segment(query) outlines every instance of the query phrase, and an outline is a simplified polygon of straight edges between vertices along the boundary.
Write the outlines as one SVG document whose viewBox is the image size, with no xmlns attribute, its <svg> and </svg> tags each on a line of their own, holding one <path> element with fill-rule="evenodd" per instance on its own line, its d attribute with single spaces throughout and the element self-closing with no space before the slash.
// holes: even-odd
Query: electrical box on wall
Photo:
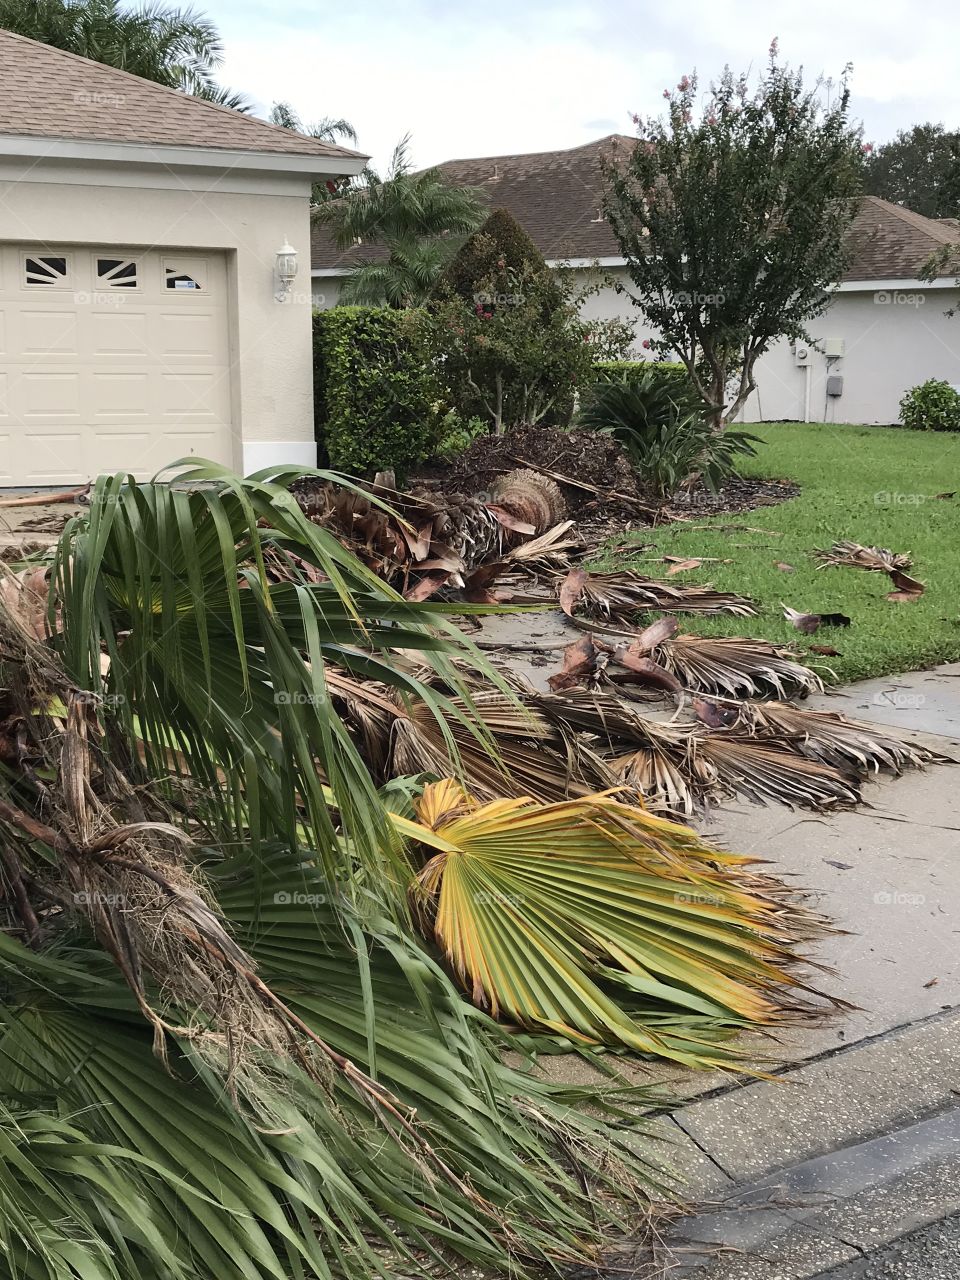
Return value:
<svg viewBox="0 0 960 1280">
<path fill-rule="evenodd" d="M 842 396 L 844 379 L 842 375 L 829 375 L 826 381 L 826 392 L 827 396 L 836 398 Z"/>
<path fill-rule="evenodd" d="M 802 367 L 809 365 L 811 358 L 811 351 L 808 345 L 798 341 L 794 346 L 795 365 Z"/>
<path fill-rule="evenodd" d="M 841 338 L 824 339 L 823 345 L 824 353 L 827 358 L 842 358 L 845 353 L 845 341 Z"/>
</svg>

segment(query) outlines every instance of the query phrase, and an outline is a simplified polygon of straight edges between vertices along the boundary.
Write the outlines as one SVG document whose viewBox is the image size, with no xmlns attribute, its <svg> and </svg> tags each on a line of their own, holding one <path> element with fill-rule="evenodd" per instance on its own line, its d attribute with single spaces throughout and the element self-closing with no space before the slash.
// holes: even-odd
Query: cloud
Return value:
<svg viewBox="0 0 960 1280">
<path fill-rule="evenodd" d="M 737 70 L 764 63 L 771 36 L 778 35 L 783 56 L 804 66 L 812 80 L 822 72 L 837 81 L 846 62 L 853 61 L 853 108 L 875 142 L 925 118 L 960 126 L 954 95 L 953 41 L 943 37 L 955 24 L 952 0 L 926 0 L 922 24 L 902 0 L 875 5 L 872 0 L 809 0 L 803 5 L 742 0 L 689 0 L 685 6 L 641 5 L 632 0 L 587 4 L 554 0 L 487 0 L 483 6 L 427 0 L 357 0 L 352 6 L 292 2 L 270 10 L 249 0 L 215 0 L 204 7 L 220 26 L 227 49 L 223 80 L 257 99 L 266 110 L 274 99 L 289 100 L 304 119 L 343 115 L 357 127 L 360 147 L 384 167 L 398 138 L 410 131 L 414 161 L 421 165 L 461 156 L 505 154 L 576 146 L 609 132 L 631 132 L 629 113 L 656 114 L 662 107 L 662 91 L 696 66 L 705 84 L 728 62 Z"/>
</svg>

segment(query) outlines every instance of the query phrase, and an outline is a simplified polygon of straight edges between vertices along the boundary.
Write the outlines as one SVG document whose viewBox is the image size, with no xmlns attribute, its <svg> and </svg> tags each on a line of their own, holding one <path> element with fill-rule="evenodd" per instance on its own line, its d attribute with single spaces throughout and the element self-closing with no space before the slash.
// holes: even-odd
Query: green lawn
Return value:
<svg viewBox="0 0 960 1280">
<path fill-rule="evenodd" d="M 897 429 L 790 423 L 747 427 L 765 442 L 743 469 L 745 474 L 793 480 L 801 486 L 801 495 L 791 501 L 745 513 L 690 521 L 699 529 L 679 523 L 635 532 L 637 542 L 655 543 L 655 550 L 605 556 L 604 568 L 633 567 L 658 577 L 665 569 L 648 558 L 662 554 L 732 558 L 730 564 L 709 564 L 677 576 L 674 581 L 708 581 L 751 597 L 761 610 L 758 618 L 682 619 L 682 626 L 702 633 L 754 635 L 807 648 L 812 642 L 833 645 L 842 655 L 832 659 L 811 656 L 814 663 L 827 663 L 843 680 L 883 675 L 960 659 L 960 435 L 921 433 Z M 914 575 L 926 584 L 926 594 L 916 603 L 896 604 L 884 599 L 891 587 L 886 576 L 852 568 L 817 568 L 810 553 L 841 538 L 913 553 Z M 848 629 L 821 628 L 813 638 L 801 635 L 782 618 L 781 601 L 800 611 L 846 613 L 853 621 Z M 937 500 L 935 495 L 957 489 L 954 500 Z M 795 566 L 793 574 L 777 569 L 776 560 Z M 752 532 L 723 526 L 746 525 L 769 532 Z"/>
</svg>

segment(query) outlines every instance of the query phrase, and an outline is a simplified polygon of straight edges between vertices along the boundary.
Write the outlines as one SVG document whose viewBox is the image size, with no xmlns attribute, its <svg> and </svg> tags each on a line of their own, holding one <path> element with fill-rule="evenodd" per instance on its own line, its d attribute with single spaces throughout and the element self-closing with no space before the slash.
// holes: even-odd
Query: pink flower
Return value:
<svg viewBox="0 0 960 1280">
<path fill-rule="evenodd" d="M 692 114 L 689 110 L 685 110 L 682 117 L 685 123 L 690 123 L 692 119 Z"/>
<path fill-rule="evenodd" d="M 779 42 L 777 37 L 774 37 L 771 42 L 769 49 L 769 56 L 774 59 L 777 55 L 779 50 Z"/>
<path fill-rule="evenodd" d="M 874 148 L 873 143 L 866 143 L 862 145 L 862 153 L 869 154 L 873 152 Z"/>
<path fill-rule="evenodd" d="M 717 124 L 717 119 L 716 115 L 712 114 L 707 117 L 707 123 L 712 126 Z"/>
<path fill-rule="evenodd" d="M 647 350 L 651 349 L 652 344 L 651 344 L 650 340 L 646 339 L 641 344 L 643 349 Z"/>
<path fill-rule="evenodd" d="M 670 92 L 668 89 L 664 89 L 662 95 L 664 99 L 670 99 Z"/>
<path fill-rule="evenodd" d="M 680 91 L 684 92 L 688 90 L 691 82 L 688 76 L 684 75 L 681 79 L 677 86 Z"/>
<path fill-rule="evenodd" d="M 640 116 L 636 113 L 632 113 L 630 118 L 633 124 L 638 127 L 640 124 Z"/>
</svg>

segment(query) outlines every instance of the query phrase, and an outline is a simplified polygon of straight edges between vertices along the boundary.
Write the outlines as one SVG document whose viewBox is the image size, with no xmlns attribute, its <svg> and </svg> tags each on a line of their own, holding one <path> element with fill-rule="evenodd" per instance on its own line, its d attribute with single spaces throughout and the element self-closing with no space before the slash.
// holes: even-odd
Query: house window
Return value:
<svg viewBox="0 0 960 1280">
<path fill-rule="evenodd" d="M 63 256 L 34 256 L 26 255 L 24 259 L 24 283 L 31 287 L 64 287 L 67 282 L 67 258 Z"/>
<path fill-rule="evenodd" d="M 188 291 L 204 291 L 206 283 L 205 274 L 205 263 L 201 260 L 194 259 L 184 260 L 166 259 L 163 264 L 164 280 L 164 286 L 167 290 Z"/>
<path fill-rule="evenodd" d="M 138 287 L 138 265 L 135 260 L 120 258 L 98 257 L 96 265 L 98 287 L 110 289 L 134 289 Z"/>
</svg>

